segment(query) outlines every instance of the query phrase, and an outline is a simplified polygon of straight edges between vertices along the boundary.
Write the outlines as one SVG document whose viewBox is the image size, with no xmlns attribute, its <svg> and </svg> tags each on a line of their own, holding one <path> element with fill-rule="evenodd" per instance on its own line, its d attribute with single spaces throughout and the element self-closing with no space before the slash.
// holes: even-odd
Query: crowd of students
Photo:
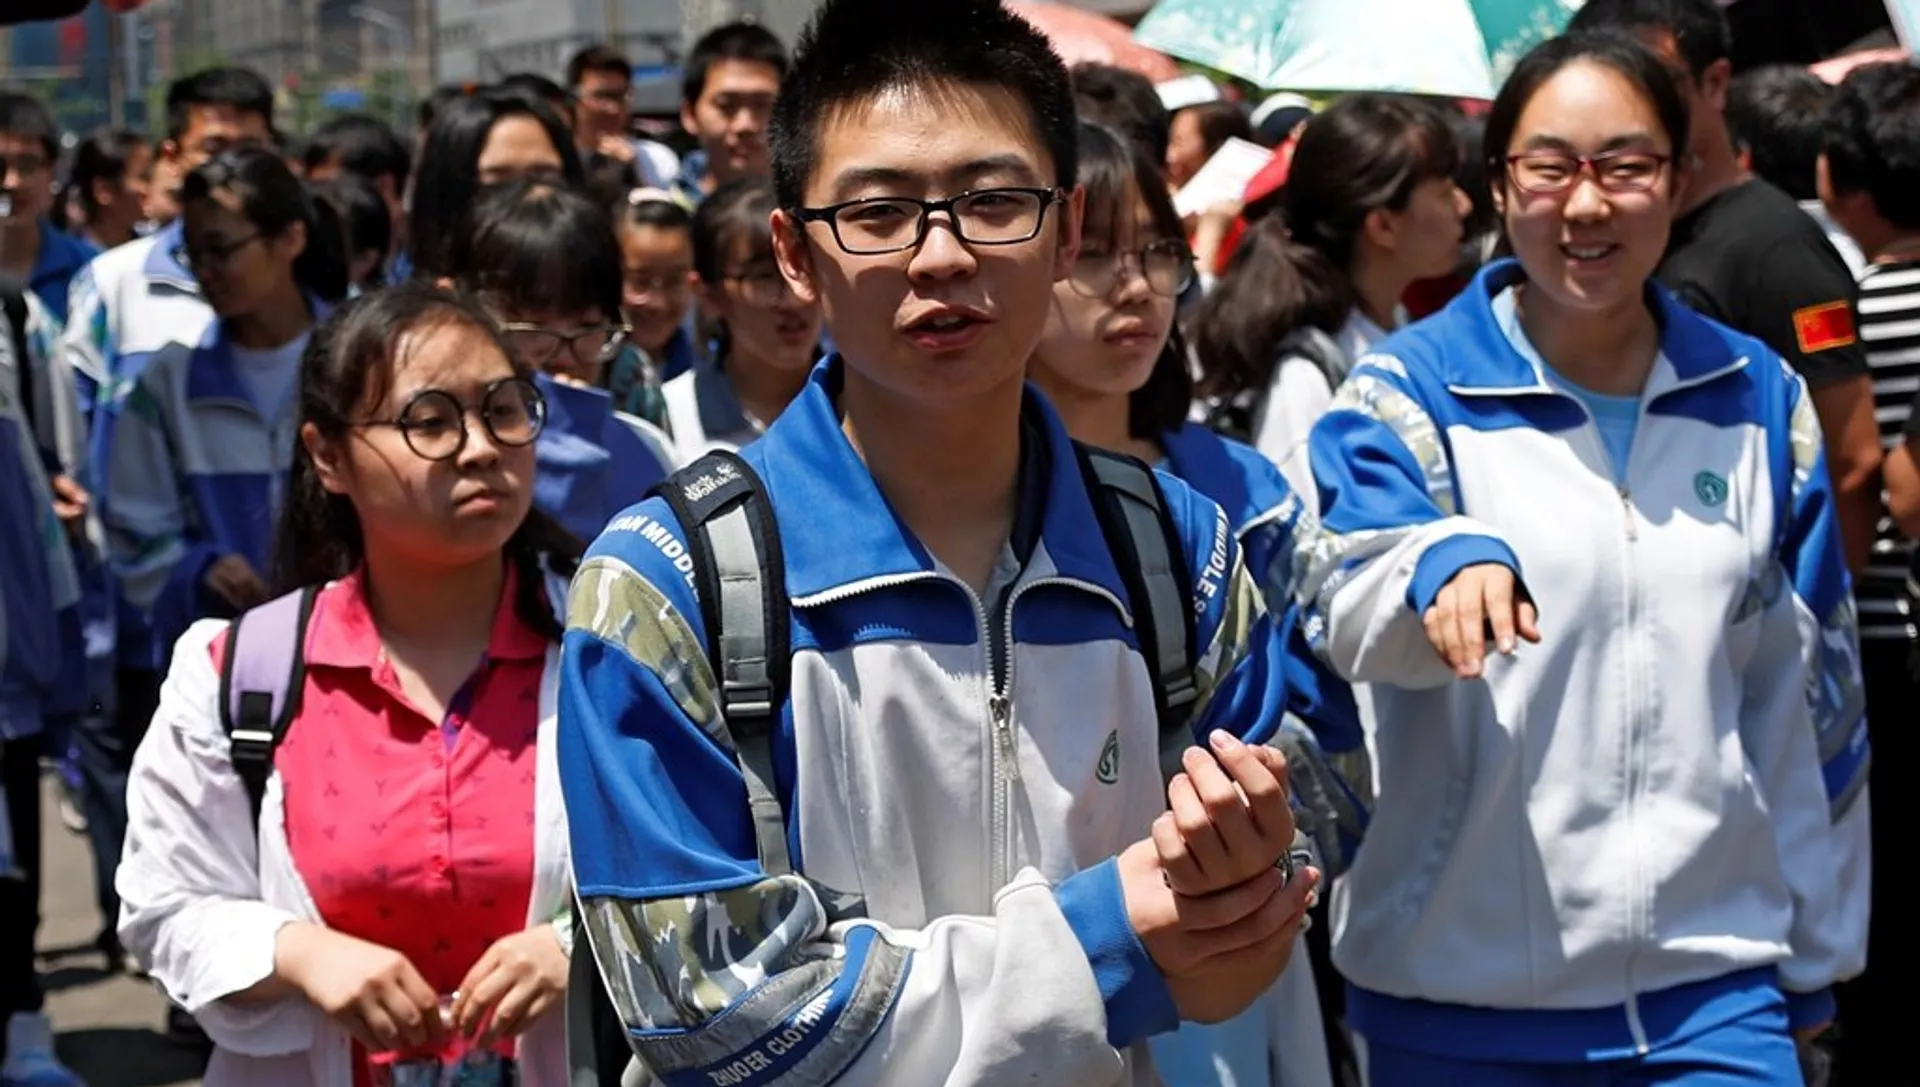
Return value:
<svg viewBox="0 0 1920 1087">
<path fill-rule="evenodd" d="M 1287 1086 L 1825 1083 L 1837 1039 L 1845 1083 L 1893 1083 L 1895 982 L 1908 953 L 1870 861 L 1888 856 L 1904 801 L 1884 787 L 1913 698 L 1914 366 L 1920 366 L 1920 67 L 1865 67 L 1833 89 L 1766 72 L 1731 81 L 1729 32 L 1712 0 L 1588 0 L 1568 31 L 1523 57 L 1483 116 L 1404 96 L 1195 102 L 1113 67 L 1064 67 L 1041 34 L 991 0 L 918 7 L 826 0 L 793 52 L 753 23 L 719 27 L 690 50 L 681 119 L 694 151 L 630 136 L 631 66 L 605 46 L 582 50 L 558 84 L 534 74 L 435 94 L 413 144 L 374 118 L 342 116 L 293 148 L 257 75 L 217 68 L 174 83 L 158 143 L 107 132 L 81 140 L 56 196 L 61 133 L 31 97 L 0 94 L 0 269 L 20 281 L 0 356 L 0 733 L 10 850 L 0 850 L 0 1083 L 66 1087 L 34 977 L 41 756 L 67 764 L 94 855 L 108 962 L 150 975 L 210 1047 L 208 1085 L 464 1082 L 1273 1084 Z M 1173 191 L 1231 136 L 1276 148 L 1244 198 L 1182 218 Z M 1826 232 L 1855 244 L 1860 282 Z"/>
</svg>

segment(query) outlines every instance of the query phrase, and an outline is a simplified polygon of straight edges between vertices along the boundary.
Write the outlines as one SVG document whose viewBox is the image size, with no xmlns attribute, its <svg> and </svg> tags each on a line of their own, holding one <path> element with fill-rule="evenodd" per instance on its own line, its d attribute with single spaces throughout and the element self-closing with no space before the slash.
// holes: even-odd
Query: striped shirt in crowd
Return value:
<svg viewBox="0 0 1920 1087">
<path fill-rule="evenodd" d="M 1905 441 L 1920 386 L 1920 260 L 1871 266 L 1859 283 L 1859 333 L 1870 364 L 1878 426 L 1885 446 L 1892 448 Z M 1916 546 L 1884 515 L 1880 522 L 1869 566 L 1856 588 L 1862 640 L 1907 640 L 1916 637 L 1914 607 L 1907 588 Z"/>
</svg>

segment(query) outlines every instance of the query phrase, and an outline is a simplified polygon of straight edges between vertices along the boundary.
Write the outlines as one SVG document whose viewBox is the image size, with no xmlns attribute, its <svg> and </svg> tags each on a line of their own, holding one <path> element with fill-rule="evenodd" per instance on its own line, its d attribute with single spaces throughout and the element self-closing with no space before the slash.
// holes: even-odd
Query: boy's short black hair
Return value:
<svg viewBox="0 0 1920 1087">
<path fill-rule="evenodd" d="M 1153 163 L 1165 163 L 1170 136 L 1170 115 L 1150 80 L 1138 72 L 1112 65 L 1095 62 L 1083 62 L 1071 68 L 1070 77 L 1078 116 L 1083 121 L 1104 126 L 1126 138 Z"/>
<path fill-rule="evenodd" d="M 1575 13 L 1568 25 L 1569 32 L 1610 29 L 1627 31 L 1654 30 L 1672 34 L 1692 76 L 1698 79 L 1714 62 L 1732 57 L 1732 34 L 1730 24 L 1722 8 L 1713 0 L 1588 0 Z"/>
<path fill-rule="evenodd" d="M 902 4 L 895 0 L 826 0 L 799 39 L 794 67 L 776 101 L 771 123 L 771 161 L 780 206 L 798 209 L 816 160 L 821 124 L 837 110 L 895 87 L 955 84 L 1004 89 L 1025 104 L 1034 129 L 1055 165 L 1057 186 L 1073 187 L 1077 160 L 1076 118 L 1071 84 L 1064 64 L 1041 32 L 994 0 L 943 0 L 928 4 Z"/>
<path fill-rule="evenodd" d="M 791 62 L 785 47 L 773 33 L 757 23 L 740 21 L 716 27 L 699 38 L 691 50 L 684 67 L 682 90 L 683 103 L 690 106 L 696 102 L 704 92 L 709 71 L 715 63 L 729 60 L 769 65 L 783 81 L 789 73 Z"/>
<path fill-rule="evenodd" d="M 1734 78 L 1730 86 L 1725 114 L 1733 141 L 1750 152 L 1753 172 L 1802 201 L 1817 199 L 1816 165 L 1821 146 L 1825 110 L 1835 93 L 1832 87 L 1803 67 L 1792 65 L 1773 65 L 1754 69 Z"/>
<path fill-rule="evenodd" d="M 608 44 L 596 43 L 579 50 L 569 59 L 565 71 L 567 89 L 576 91 L 587 73 L 595 73 L 619 76 L 632 83 L 633 66 L 627 58 Z"/>
<path fill-rule="evenodd" d="M 1906 63 L 1868 65 L 1849 73 L 1834 95 L 1825 115 L 1822 149 L 1827 158 L 1831 184 L 1836 193 L 1867 192 L 1882 217 L 1903 230 L 1920 230 L 1920 69 Z"/>
<path fill-rule="evenodd" d="M 343 171 L 371 180 L 390 175 L 399 187 L 403 188 L 411 170 L 411 156 L 406 145 L 387 123 L 372 115 L 351 113 L 329 119 L 314 131 L 303 152 L 303 162 L 309 173 L 335 159 Z"/>
<path fill-rule="evenodd" d="M 184 136 L 191 119 L 191 110 L 197 107 L 225 105 L 239 111 L 260 116 L 273 131 L 273 93 L 265 79 L 250 69 L 234 67 L 217 67 L 204 70 L 175 81 L 169 88 L 166 101 L 168 137 L 177 140 Z"/>
<path fill-rule="evenodd" d="M 60 130 L 51 113 L 38 98 L 20 91 L 0 91 L 0 131 L 25 139 L 40 141 L 48 165 L 54 164 L 59 156 Z"/>
</svg>

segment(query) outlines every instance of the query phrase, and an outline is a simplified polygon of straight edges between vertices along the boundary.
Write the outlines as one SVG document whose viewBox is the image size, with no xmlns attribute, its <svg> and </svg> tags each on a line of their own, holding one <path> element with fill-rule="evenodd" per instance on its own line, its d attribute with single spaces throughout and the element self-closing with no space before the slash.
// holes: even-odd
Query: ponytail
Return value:
<svg viewBox="0 0 1920 1087">
<path fill-rule="evenodd" d="M 1258 221 L 1233 253 L 1225 273 L 1200 304 L 1190 325 L 1202 370 L 1199 394 L 1226 401 L 1245 391 L 1265 391 L 1278 365 L 1278 347 L 1292 331 L 1307 325 L 1335 335 L 1347 321 L 1357 301 L 1347 273 L 1320 249 L 1292 239 L 1281 214 L 1275 213 Z"/>
</svg>

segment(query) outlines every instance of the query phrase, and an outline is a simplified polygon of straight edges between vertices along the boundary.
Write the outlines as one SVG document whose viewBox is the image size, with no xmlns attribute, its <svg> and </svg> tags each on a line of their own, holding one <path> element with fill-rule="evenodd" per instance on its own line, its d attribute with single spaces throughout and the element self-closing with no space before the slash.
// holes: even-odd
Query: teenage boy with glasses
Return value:
<svg viewBox="0 0 1920 1087">
<path fill-rule="evenodd" d="M 774 116 L 775 244 L 782 274 L 801 298 L 820 302 L 839 350 L 743 459 L 770 496 L 791 608 L 791 695 L 773 711 L 769 783 L 783 820 L 756 822 L 715 701 L 735 694 L 717 689 L 684 529 L 660 498 L 628 510 L 593 547 L 574 584 L 561 695 L 560 756 L 585 933 L 635 1052 L 666 1083 L 1153 1083 L 1142 1040 L 1185 1019 L 1220 1020 L 1246 1007 L 1284 968 L 1318 875 L 1275 872 L 1294 838 L 1280 758 L 1264 746 L 1289 699 L 1287 658 L 1217 507 L 1168 477 L 1159 479 L 1192 580 L 1199 699 L 1184 771 L 1163 787 L 1155 705 L 1122 567 L 1097 528 L 1091 495 L 1060 422 L 1022 380 L 1057 282 L 1074 267 L 1082 200 L 1075 186 L 1075 116 L 1066 72 L 1041 35 L 990 0 L 905 7 L 885 0 L 827 0 L 804 39 Z"/>
</svg>

